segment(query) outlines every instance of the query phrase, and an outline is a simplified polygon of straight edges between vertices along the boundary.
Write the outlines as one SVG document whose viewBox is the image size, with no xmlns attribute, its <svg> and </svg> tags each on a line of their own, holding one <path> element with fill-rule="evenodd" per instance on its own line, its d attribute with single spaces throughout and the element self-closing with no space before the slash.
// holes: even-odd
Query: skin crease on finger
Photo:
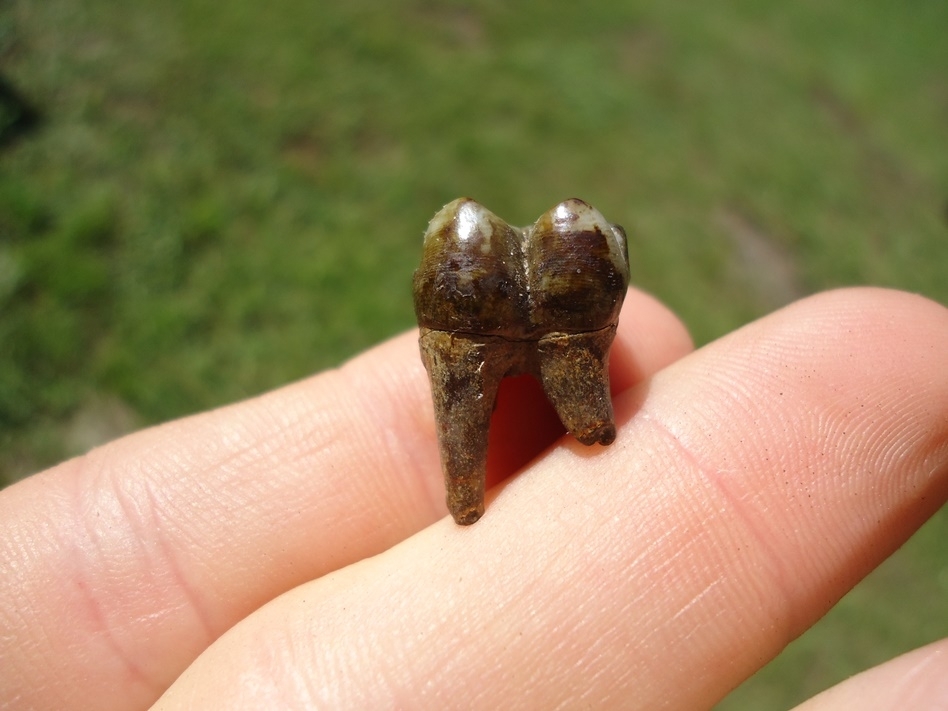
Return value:
<svg viewBox="0 0 948 711">
<path fill-rule="evenodd" d="M 142 431 L 0 492 L 0 681 L 0 708 L 146 708 L 214 638 L 255 608 L 299 584 L 382 551 L 445 515 L 444 494 L 434 436 L 429 385 L 418 354 L 417 332 L 384 343 L 338 369 L 244 403 Z M 630 290 L 612 357 L 613 388 L 619 392 L 692 350 L 687 333 L 672 313 L 648 294 Z M 499 442 L 505 453 L 492 461 L 491 480 L 499 482 L 552 443 L 563 431 L 556 420 L 531 429 L 534 440 Z M 542 403 L 542 390 L 521 396 L 509 392 L 497 416 L 518 430 Z"/>
<path fill-rule="evenodd" d="M 520 475 L 493 490 L 484 519 L 468 529 L 443 520 L 384 553 L 292 590 L 239 623 L 192 665 L 154 708 L 576 708 L 700 709 L 710 707 L 825 613 L 847 590 L 894 550 L 948 498 L 948 310 L 916 296 L 864 288 L 824 294 L 797 303 L 688 356 L 615 400 L 620 436 L 612 447 L 592 451 L 566 439 Z"/>
</svg>

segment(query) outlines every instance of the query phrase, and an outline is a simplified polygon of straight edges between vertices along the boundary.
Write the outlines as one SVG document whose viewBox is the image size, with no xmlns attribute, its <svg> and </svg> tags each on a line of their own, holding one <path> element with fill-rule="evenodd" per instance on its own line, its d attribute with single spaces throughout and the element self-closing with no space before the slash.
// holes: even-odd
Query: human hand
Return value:
<svg viewBox="0 0 948 711">
<path fill-rule="evenodd" d="M 627 300 L 610 363 L 619 436 L 609 448 L 590 449 L 564 438 L 539 389 L 522 380 L 506 381 L 493 425 L 486 515 L 472 527 L 458 527 L 446 516 L 430 398 L 413 333 L 394 338 L 335 370 L 252 400 L 131 435 L 0 491 L 0 707 L 7 709 L 143 709 L 211 708 L 707 708 L 780 651 L 898 546 L 948 497 L 948 310 L 916 296 L 862 288 L 824 294 L 799 302 L 695 352 L 681 324 L 654 299 L 633 290 Z M 948 703 L 948 640 L 851 680 L 806 708 L 899 708 L 911 672 L 914 708 Z"/>
</svg>

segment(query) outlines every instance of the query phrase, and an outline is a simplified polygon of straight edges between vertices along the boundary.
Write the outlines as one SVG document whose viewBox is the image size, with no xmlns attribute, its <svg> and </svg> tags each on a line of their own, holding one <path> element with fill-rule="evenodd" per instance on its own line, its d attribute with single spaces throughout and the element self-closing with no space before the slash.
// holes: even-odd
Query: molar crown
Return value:
<svg viewBox="0 0 948 711">
<path fill-rule="evenodd" d="M 519 326 L 528 316 L 527 293 L 522 262 L 522 231 L 514 228 L 475 201 L 468 198 L 459 198 L 444 206 L 432 219 L 425 234 L 422 261 L 414 276 L 414 294 L 415 308 L 420 326 L 436 330 L 486 335 L 517 336 Z"/>
<path fill-rule="evenodd" d="M 424 237 L 422 262 L 414 277 L 415 307 L 420 326 L 431 329 L 485 335 L 499 335 L 516 340 L 535 340 L 551 333 L 572 333 L 601 329 L 616 320 L 628 282 L 629 274 L 625 234 L 620 227 L 609 224 L 598 210 L 578 198 L 567 199 L 542 215 L 535 224 L 522 229 L 514 228 L 471 198 L 459 198 L 444 206 L 431 220 Z"/>
<path fill-rule="evenodd" d="M 530 313 L 533 330 L 542 333 L 558 332 L 574 333 L 601 329 L 615 322 L 627 289 L 629 270 L 624 232 L 607 222 L 598 210 L 580 199 L 570 198 L 544 213 L 528 231 L 526 239 L 526 262 L 531 265 L 529 284 L 531 295 Z"/>
</svg>

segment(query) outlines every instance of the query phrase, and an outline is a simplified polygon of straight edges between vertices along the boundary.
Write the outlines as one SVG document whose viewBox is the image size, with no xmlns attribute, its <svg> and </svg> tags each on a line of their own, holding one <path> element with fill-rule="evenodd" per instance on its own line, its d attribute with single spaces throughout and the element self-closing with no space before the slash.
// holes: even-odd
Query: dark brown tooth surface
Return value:
<svg viewBox="0 0 948 711">
<path fill-rule="evenodd" d="M 439 330 L 520 338 L 524 337 L 523 328 L 529 319 L 527 289 L 524 276 L 523 231 L 511 226 L 472 199 L 461 198 L 448 204 L 433 217 L 424 236 L 422 262 L 414 274 L 413 295 L 419 326 Z"/>
<path fill-rule="evenodd" d="M 463 336 L 435 330 L 423 329 L 420 340 L 422 358 L 431 382 L 438 439 L 449 511 L 459 524 L 473 524 L 483 513 L 489 426 L 501 379 L 515 366 L 522 353 L 522 343 L 495 336 Z"/>
<path fill-rule="evenodd" d="M 614 441 L 616 434 L 610 390 L 608 355 L 617 328 L 613 325 L 599 330 L 585 333 L 559 334 L 544 337 L 538 343 L 540 377 L 544 390 L 565 428 L 582 443 L 588 445 L 596 443 L 607 445 Z"/>
<path fill-rule="evenodd" d="M 609 388 L 608 357 L 629 278 L 626 237 L 623 228 L 608 223 L 596 209 L 579 199 L 568 199 L 542 215 L 535 224 L 523 229 L 514 228 L 468 197 L 448 203 L 432 219 L 425 234 L 421 264 L 414 274 L 414 304 L 421 332 L 420 349 L 432 388 L 437 431 L 449 509 L 457 524 L 472 524 L 483 515 L 489 424 L 500 382 L 507 375 L 528 372 L 537 377 L 567 430 L 584 444 L 610 444 L 617 436 Z"/>
<path fill-rule="evenodd" d="M 561 203 L 542 215 L 527 233 L 525 251 L 528 268 L 527 281 L 530 292 L 530 312 L 533 329 L 539 333 L 560 332 L 580 332 L 599 329 L 616 322 L 628 285 L 629 271 L 623 234 L 621 241 L 614 229 L 596 209 L 584 202 L 574 198 Z"/>
</svg>

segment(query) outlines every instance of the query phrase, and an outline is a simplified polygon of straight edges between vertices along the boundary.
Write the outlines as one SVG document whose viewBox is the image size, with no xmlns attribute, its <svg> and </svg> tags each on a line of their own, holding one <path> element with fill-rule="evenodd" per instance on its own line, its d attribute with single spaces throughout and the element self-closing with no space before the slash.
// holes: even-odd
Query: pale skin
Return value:
<svg viewBox="0 0 948 711">
<path fill-rule="evenodd" d="M 822 616 L 843 594 L 898 547 L 948 499 L 948 310 L 918 296 L 861 288 L 819 295 L 789 306 L 693 353 L 689 335 L 671 312 L 647 294 L 630 291 L 610 362 L 619 437 L 611 447 L 586 448 L 561 433 L 539 390 L 519 380 L 507 383 L 495 416 L 486 515 L 471 527 L 457 527 L 446 514 L 428 385 L 413 332 L 388 341 L 334 370 L 252 400 L 133 434 L 0 491 L 0 708 L 9 709 L 506 708 L 707 709 Z M 947 707 L 948 639 L 862 674 L 804 704 L 805 711 Z"/>
</svg>

